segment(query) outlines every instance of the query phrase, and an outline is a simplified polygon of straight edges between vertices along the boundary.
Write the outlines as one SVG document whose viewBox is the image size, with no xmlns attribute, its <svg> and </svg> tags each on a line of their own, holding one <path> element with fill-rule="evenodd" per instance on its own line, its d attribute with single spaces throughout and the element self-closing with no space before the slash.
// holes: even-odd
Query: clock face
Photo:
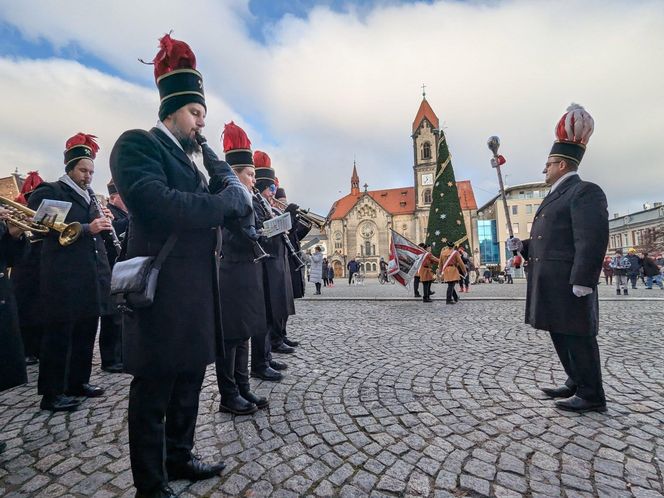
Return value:
<svg viewBox="0 0 664 498">
<path fill-rule="evenodd" d="M 432 185 L 433 183 L 433 174 L 429 173 L 430 174 L 426 174 L 422 175 L 422 185 Z"/>
<path fill-rule="evenodd" d="M 335 240 L 340 241 L 342 238 L 342 236 L 341 232 L 336 232 L 335 235 Z"/>
</svg>

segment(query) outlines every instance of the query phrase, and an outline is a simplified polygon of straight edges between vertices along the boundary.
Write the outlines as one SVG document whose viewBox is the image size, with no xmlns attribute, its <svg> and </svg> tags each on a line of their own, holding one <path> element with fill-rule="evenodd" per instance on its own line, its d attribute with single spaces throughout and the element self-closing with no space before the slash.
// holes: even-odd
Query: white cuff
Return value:
<svg viewBox="0 0 664 498">
<path fill-rule="evenodd" d="M 585 296 L 593 293 L 593 289 L 589 287 L 577 285 L 573 285 L 573 289 L 572 290 L 573 294 L 577 297 L 583 297 Z"/>
</svg>

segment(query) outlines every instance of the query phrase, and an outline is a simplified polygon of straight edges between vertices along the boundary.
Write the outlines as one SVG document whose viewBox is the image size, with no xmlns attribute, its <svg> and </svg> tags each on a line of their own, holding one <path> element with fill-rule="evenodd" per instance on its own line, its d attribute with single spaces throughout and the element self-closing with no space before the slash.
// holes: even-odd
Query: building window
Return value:
<svg viewBox="0 0 664 498">
<path fill-rule="evenodd" d="M 512 215 L 517 215 L 518 213 L 518 207 L 517 205 L 513 205 L 512 208 Z"/>
<path fill-rule="evenodd" d="M 342 249 L 343 247 L 343 243 L 341 242 L 335 242 L 334 245 L 335 249 Z"/>
<path fill-rule="evenodd" d="M 526 207 L 526 214 L 532 214 L 533 210 L 533 205 L 531 204 L 527 204 Z"/>
<path fill-rule="evenodd" d="M 533 191 L 526 191 L 525 199 L 532 199 L 534 195 Z"/>
<path fill-rule="evenodd" d="M 424 204 L 431 204 L 432 202 L 432 193 L 431 189 L 425 189 L 423 193 L 423 200 Z"/>
<path fill-rule="evenodd" d="M 514 235 L 519 233 L 519 223 L 513 223 L 512 225 Z"/>
<path fill-rule="evenodd" d="M 527 224 L 527 231 L 529 235 L 530 233 L 532 228 L 532 224 L 533 223 L 529 222 Z"/>
<path fill-rule="evenodd" d="M 425 142 L 422 144 L 421 151 L 421 159 L 425 160 L 426 159 L 431 159 L 431 145 L 429 142 Z"/>
<path fill-rule="evenodd" d="M 518 199 L 524 199 L 525 197 L 525 191 L 519 191 L 518 195 Z"/>
<path fill-rule="evenodd" d="M 496 224 L 495 220 L 478 220 L 478 234 L 480 253 L 480 259 L 482 264 L 498 264 L 500 261 L 500 256 L 499 247 L 496 230 Z"/>
<path fill-rule="evenodd" d="M 370 241 L 365 241 L 364 248 L 364 254 L 367 255 L 367 256 L 372 254 Z"/>
</svg>

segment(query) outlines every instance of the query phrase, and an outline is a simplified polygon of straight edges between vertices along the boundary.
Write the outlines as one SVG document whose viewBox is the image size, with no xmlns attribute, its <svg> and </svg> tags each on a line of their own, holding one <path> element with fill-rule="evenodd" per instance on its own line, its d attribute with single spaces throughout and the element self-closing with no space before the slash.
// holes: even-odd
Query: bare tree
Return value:
<svg viewBox="0 0 664 498">
<path fill-rule="evenodd" d="M 645 230 L 642 237 L 642 243 L 639 247 L 639 251 L 649 253 L 650 255 L 664 252 L 664 225 L 658 225 L 657 227 L 651 228 Z"/>
</svg>

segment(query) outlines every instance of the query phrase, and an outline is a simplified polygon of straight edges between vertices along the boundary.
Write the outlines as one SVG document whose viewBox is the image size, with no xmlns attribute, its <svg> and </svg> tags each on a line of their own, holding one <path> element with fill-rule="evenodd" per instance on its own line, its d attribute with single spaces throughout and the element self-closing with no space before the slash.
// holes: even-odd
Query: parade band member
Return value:
<svg viewBox="0 0 664 498">
<path fill-rule="evenodd" d="M 227 223 L 222 232 L 223 239 L 219 278 L 224 336 L 224 355 L 216 358 L 217 381 L 221 396 L 220 411 L 241 415 L 253 413 L 268 406 L 268 400 L 252 393 L 250 389 L 249 370 L 249 339 L 257 335 L 264 341 L 267 325 L 263 284 L 263 265 L 256 260 L 255 243 L 236 223 Z M 226 161 L 236 174 L 249 196 L 255 185 L 255 173 L 250 142 L 244 131 L 232 122 L 225 126 L 223 137 L 223 146 Z M 252 225 L 256 227 L 255 218 Z"/>
<path fill-rule="evenodd" d="M 42 239 L 35 238 L 30 246 L 28 255 L 20 261 L 15 263 L 12 269 L 11 279 L 18 309 L 20 329 L 25 351 L 26 365 L 38 364 L 44 323 L 43 316 L 43 307 L 40 297 L 39 279 Z M 37 171 L 30 171 L 21 188 L 21 192 L 15 201 L 27 206 L 27 200 L 37 186 L 44 182 Z"/>
<path fill-rule="evenodd" d="M 431 248 L 431 246 L 424 243 L 421 247 L 427 251 L 427 255 L 426 255 L 418 273 L 418 275 L 423 287 L 423 302 L 429 303 L 433 302 L 431 298 L 431 289 L 432 283 L 435 278 L 435 274 L 433 270 L 433 266 L 438 264 L 439 260 L 429 252 Z"/>
<path fill-rule="evenodd" d="M 101 232 L 111 228 L 110 213 L 106 210 L 106 217 L 98 217 L 88 191 L 94 172 L 94 160 L 99 149 L 94 136 L 79 133 L 67 141 L 64 154 L 65 174 L 56 182 L 46 182 L 39 185 L 29 197 L 28 206 L 35 211 L 43 200 L 68 201 L 71 207 L 65 219 L 65 223 L 80 222 L 83 228 L 80 238 L 65 247 L 58 242 L 58 233 L 52 230 L 45 236 L 42 244 L 40 267 L 40 291 L 45 323 L 41 347 L 38 390 L 43 397 L 40 405 L 42 409 L 54 411 L 68 411 L 76 409 L 80 402 L 74 397 L 98 397 L 104 393 L 102 388 L 89 384 L 99 316 L 110 313 L 110 269 Z"/>
<path fill-rule="evenodd" d="M 443 276 L 443 281 L 448 285 L 446 293 L 446 304 L 456 304 L 459 299 L 458 295 L 455 289 L 455 285 L 459 282 L 462 277 L 465 277 L 466 270 L 459 252 L 454 247 L 454 242 L 447 242 L 446 246 L 442 249 L 439 259 L 440 264 L 439 269 Z"/>
<path fill-rule="evenodd" d="M 550 191 L 536 211 L 529 240 L 509 239 L 508 250 L 520 250 L 528 262 L 527 283 L 526 322 L 535 328 L 549 331 L 555 348 L 567 376 L 566 383 L 562 387 L 541 389 L 550 398 L 568 398 L 555 403 L 559 408 L 573 412 L 606 411 L 606 402 L 602 383 L 600 357 L 597 341 L 598 325 L 598 299 L 596 289 L 608 241 L 608 221 L 607 200 L 601 188 L 595 184 L 581 180 L 577 171 L 594 126 L 592 118 L 580 105 L 572 104 L 556 126 L 557 139 L 553 145 L 543 172 Z"/>
<path fill-rule="evenodd" d="M 195 136 L 205 125 L 206 109 L 202 77 L 196 69 L 195 56 L 187 44 L 165 35 L 160 41 L 160 50 L 154 60 L 156 81 L 161 99 L 158 124 L 149 131 L 131 130 L 123 133 L 114 146 L 110 160 L 114 182 L 131 215 L 130 219 L 127 257 L 156 256 L 169 240 L 172 246 L 162 265 L 153 304 L 123 315 L 123 362 L 125 371 L 134 376 L 130 385 L 128 422 L 131 466 L 138 497 L 175 497 L 167 482 L 176 479 L 201 480 L 217 475 L 224 469 L 223 463 L 207 464 L 195 457 L 192 452 L 200 392 L 206 366 L 214 361 L 223 344 L 218 282 L 219 228 L 227 219 L 247 215 L 251 208 L 245 199 L 210 194 L 204 177 L 190 158 L 199 149 Z"/>
<path fill-rule="evenodd" d="M 7 210 L 0 208 L 0 345 L 0 392 L 27 382 L 24 351 L 20 333 L 17 307 L 8 273 L 8 267 L 14 265 L 27 255 L 29 243 L 25 237 L 22 230 L 4 221 L 11 213 Z M 0 442 L 0 454 L 6 447 L 6 442 Z"/>
<path fill-rule="evenodd" d="M 123 371 L 122 358 L 122 319 L 120 311 L 114 310 L 113 313 L 101 317 L 99 344 L 102 370 L 111 373 L 119 373 Z M 109 197 L 107 208 L 113 215 L 112 224 L 116 234 L 121 238 L 127 231 L 129 220 L 127 209 L 112 179 L 107 185 Z M 116 249 L 109 238 L 105 240 L 111 272 L 115 262 Z"/>
<path fill-rule="evenodd" d="M 252 348 L 251 375 L 264 380 L 277 381 L 282 379 L 283 375 L 272 367 L 272 354 L 271 341 L 273 337 L 278 338 L 280 330 L 284 328 L 288 316 L 295 313 L 287 249 L 283 236 L 279 235 L 268 239 L 264 243 L 265 250 L 272 256 L 263 260 L 264 270 L 264 290 L 267 320 L 267 333 L 262 343 L 258 335 L 252 339 Z M 271 165 L 271 160 L 265 152 L 255 150 L 253 160 L 256 170 L 256 188 L 263 198 L 262 205 L 269 203 L 276 191 L 275 172 Z M 266 212 L 267 209 L 254 209 L 261 223 L 274 216 L 274 212 Z"/>
</svg>

